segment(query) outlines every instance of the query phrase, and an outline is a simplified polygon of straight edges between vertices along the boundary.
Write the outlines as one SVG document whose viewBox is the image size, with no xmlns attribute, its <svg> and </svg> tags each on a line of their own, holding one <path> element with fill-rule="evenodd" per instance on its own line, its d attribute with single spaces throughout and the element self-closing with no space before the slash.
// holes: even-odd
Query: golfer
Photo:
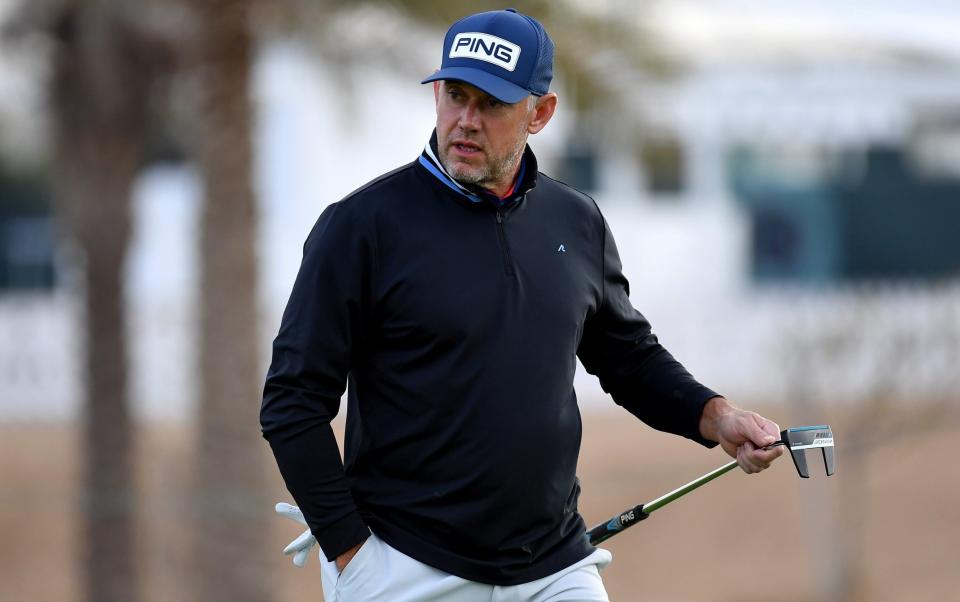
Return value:
<svg viewBox="0 0 960 602">
<path fill-rule="evenodd" d="M 607 601 L 599 571 L 612 560 L 609 552 L 590 546 L 577 505 L 580 490 L 575 473 L 581 438 L 581 420 L 573 385 L 577 357 L 617 403 L 653 428 L 681 435 L 708 447 L 720 444 L 749 474 L 766 468 L 783 451 L 759 449 L 777 439 L 779 428 L 773 422 L 737 408 L 693 378 L 657 341 L 647 320 L 632 307 L 613 236 L 593 199 L 541 173 L 526 139 L 547 126 L 558 107 L 558 96 L 550 90 L 555 46 L 539 22 L 512 9 L 471 15 L 453 24 L 445 36 L 441 68 L 423 81 L 433 85 L 437 116 L 435 129 L 418 159 L 372 181 L 324 211 L 306 240 L 302 263 L 276 337 L 261 410 L 261 424 L 287 486 L 322 550 L 324 594 L 328 602 L 481 601 Z M 348 382 L 347 419 L 343 461 L 330 426 Z"/>
</svg>

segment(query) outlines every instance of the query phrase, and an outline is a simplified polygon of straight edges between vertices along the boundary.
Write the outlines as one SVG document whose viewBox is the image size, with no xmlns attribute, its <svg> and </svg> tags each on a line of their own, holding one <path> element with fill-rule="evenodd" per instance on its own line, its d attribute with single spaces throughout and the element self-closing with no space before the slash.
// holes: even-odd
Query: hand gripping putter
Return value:
<svg viewBox="0 0 960 602">
<path fill-rule="evenodd" d="M 629 509 L 594 527 L 587 532 L 588 541 L 593 545 L 598 544 L 645 519 L 653 512 L 735 468 L 738 464 L 735 460 L 702 476 L 697 479 L 645 504 L 641 504 Z M 794 427 L 781 431 L 781 438 L 764 449 L 783 445 L 789 449 L 791 457 L 800 477 L 809 479 L 810 475 L 804 450 L 821 449 L 827 476 L 833 475 L 835 471 L 835 461 L 833 435 L 831 427 L 827 425 L 810 426 Z"/>
</svg>

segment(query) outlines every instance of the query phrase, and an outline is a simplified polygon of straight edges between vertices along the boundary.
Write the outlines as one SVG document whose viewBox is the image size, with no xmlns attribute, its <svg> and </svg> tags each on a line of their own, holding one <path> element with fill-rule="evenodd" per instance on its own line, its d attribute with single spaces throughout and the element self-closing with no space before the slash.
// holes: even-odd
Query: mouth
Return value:
<svg viewBox="0 0 960 602">
<path fill-rule="evenodd" d="M 482 147 L 479 145 L 468 140 L 453 140 L 450 144 L 451 149 L 461 155 L 466 156 L 475 156 L 483 152 Z"/>
</svg>

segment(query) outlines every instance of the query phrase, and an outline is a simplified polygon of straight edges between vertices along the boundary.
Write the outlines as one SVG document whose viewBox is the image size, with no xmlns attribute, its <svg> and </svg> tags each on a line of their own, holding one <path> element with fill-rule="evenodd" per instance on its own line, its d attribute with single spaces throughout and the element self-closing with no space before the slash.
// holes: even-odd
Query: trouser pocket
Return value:
<svg viewBox="0 0 960 602">
<path fill-rule="evenodd" d="M 350 602 L 350 600 L 363 600 L 362 596 L 371 595 L 375 592 L 378 575 L 377 565 L 380 552 L 381 541 L 372 533 L 337 578 L 336 587 L 337 597 L 340 602 Z"/>
</svg>

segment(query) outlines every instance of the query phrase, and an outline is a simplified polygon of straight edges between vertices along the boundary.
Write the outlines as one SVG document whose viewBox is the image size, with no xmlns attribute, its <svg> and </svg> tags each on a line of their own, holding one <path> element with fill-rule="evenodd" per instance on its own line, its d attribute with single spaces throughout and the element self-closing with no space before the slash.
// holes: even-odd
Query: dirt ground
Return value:
<svg viewBox="0 0 960 602">
<path fill-rule="evenodd" d="M 801 482 L 787 458 L 770 470 L 753 477 L 735 471 L 656 513 L 652 518 L 607 542 L 615 560 L 603 575 L 613 601 L 799 601 L 828 599 L 829 591 L 849 590 L 848 601 L 954 600 L 958 584 L 956 538 L 960 530 L 960 481 L 953 457 L 960 439 L 960 417 L 955 410 L 899 410 L 885 410 L 881 419 L 870 413 L 829 416 L 838 444 L 838 474 L 829 480 L 822 476 L 821 463 L 811 463 L 815 478 Z M 65 602 L 80 600 L 81 574 L 77 515 L 78 443 L 76 428 L 68 426 L 0 425 L 0 601 Z M 618 409 L 584 415 L 584 439 L 579 470 L 583 487 L 580 510 L 591 526 L 636 503 L 654 498 L 726 462 L 722 452 L 652 431 Z M 190 467 L 189 443 L 192 433 L 181 425 L 140 426 L 138 453 L 138 546 L 143 600 L 163 602 L 186 599 L 181 589 L 189 570 L 177 500 L 185 496 Z M 276 517 L 274 535 L 264 545 L 276 549 L 277 601 L 323 600 L 315 557 L 305 570 L 296 570 L 278 551 L 300 531 L 295 524 Z M 283 499 L 285 491 L 277 479 L 275 491 L 265 493 L 265 499 Z"/>
</svg>

